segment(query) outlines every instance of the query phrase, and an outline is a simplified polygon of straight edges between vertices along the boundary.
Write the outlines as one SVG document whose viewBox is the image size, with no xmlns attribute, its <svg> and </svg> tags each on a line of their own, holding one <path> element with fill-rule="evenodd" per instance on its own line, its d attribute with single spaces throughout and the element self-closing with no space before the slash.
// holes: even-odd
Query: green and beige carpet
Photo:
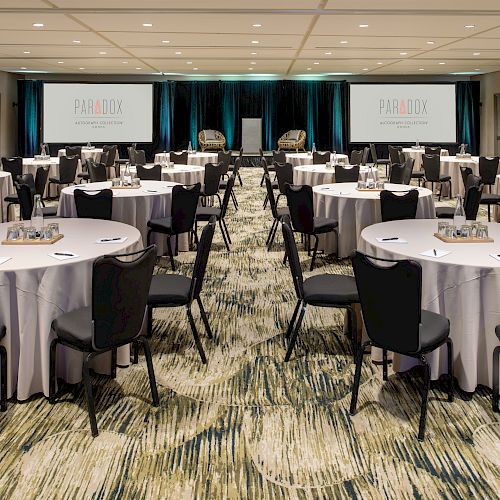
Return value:
<svg viewBox="0 0 500 500">
<path fill-rule="evenodd" d="M 364 359 L 357 416 L 350 417 L 348 411 L 354 368 L 349 340 L 343 336 L 343 316 L 340 310 L 308 308 L 292 361 L 284 364 L 285 347 L 284 334 L 296 300 L 288 267 L 282 265 L 282 239 L 279 233 L 274 250 L 268 253 L 264 245 L 271 221 L 269 210 L 262 211 L 264 190 L 258 187 L 261 173 L 257 168 L 243 170 L 244 187 L 235 188 L 241 209 L 228 212 L 228 224 L 233 240 L 231 252 L 226 253 L 218 228 L 215 236 L 203 294 L 215 338 L 209 341 L 195 312 L 209 364 L 202 365 L 194 345 L 184 309 L 155 309 L 153 349 L 161 406 L 152 408 L 144 357 L 139 364 L 118 371 L 117 379 L 95 376 L 94 381 L 100 436 L 90 437 L 83 386 L 66 386 L 57 404 L 51 405 L 41 396 L 22 404 L 10 402 L 8 412 L 0 414 L 0 497 L 17 499 L 46 498 L 306 499 L 341 498 L 498 498 L 500 487 L 500 419 L 491 411 L 491 390 L 481 388 L 471 397 L 459 392 L 453 403 L 446 402 L 445 384 L 435 383 L 430 394 L 426 442 L 417 442 L 421 379 L 418 372 L 391 375 L 388 382 L 382 382 L 381 369 Z M 349 261 L 319 258 L 316 272 L 352 273 Z M 191 273 L 194 252 L 179 255 L 180 272 Z M 304 270 L 308 269 L 309 257 L 301 251 Z M 156 272 L 170 272 L 163 260 Z"/>
</svg>

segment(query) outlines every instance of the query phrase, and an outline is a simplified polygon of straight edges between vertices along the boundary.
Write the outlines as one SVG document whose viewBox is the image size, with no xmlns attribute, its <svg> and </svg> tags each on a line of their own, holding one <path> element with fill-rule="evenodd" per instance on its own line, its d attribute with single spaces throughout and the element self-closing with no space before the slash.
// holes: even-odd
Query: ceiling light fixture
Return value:
<svg viewBox="0 0 500 500">
<path fill-rule="evenodd" d="M 381 62 L 377 62 L 377 65 L 381 65 L 384 63 Z"/>
<path fill-rule="evenodd" d="M 432 45 L 436 43 L 433 41 L 427 41 L 426 43 L 430 45 Z"/>
<path fill-rule="evenodd" d="M 476 27 L 476 26 L 472 24 L 467 24 L 469 25 L 465 25 L 464 28 L 468 29 L 472 29 Z"/>
<path fill-rule="evenodd" d="M 22 53 L 26 54 L 30 54 L 32 52 L 28 51 L 25 51 Z"/>
<path fill-rule="evenodd" d="M 408 53 L 406 52 L 400 52 L 400 55 L 403 56 L 408 55 Z"/>
<path fill-rule="evenodd" d="M 81 70 L 85 70 L 85 68 L 83 67 L 78 68 Z"/>
<path fill-rule="evenodd" d="M 308 67 L 307 70 L 309 71 L 313 68 L 310 67 Z"/>
<path fill-rule="evenodd" d="M 439 62 L 439 65 L 444 65 L 447 63 L 443 62 Z"/>
<path fill-rule="evenodd" d="M 128 61 L 122 61 L 122 64 L 128 64 Z"/>
<path fill-rule="evenodd" d="M 365 71 L 368 71 L 368 68 L 364 68 L 361 70 Z"/>
<path fill-rule="evenodd" d="M 474 51 L 473 56 L 479 56 L 480 54 L 480 52 L 475 52 Z"/>
<path fill-rule="evenodd" d="M 100 51 L 99 54 L 100 55 L 105 55 L 108 53 L 104 51 Z"/>
<path fill-rule="evenodd" d="M 151 27 L 154 25 L 151 23 L 143 23 L 142 26 L 145 27 Z"/>
<path fill-rule="evenodd" d="M 28 68 L 24 67 L 19 68 L 22 70 L 26 70 Z"/>
<path fill-rule="evenodd" d="M 200 68 L 197 67 L 194 67 L 193 70 L 196 71 Z"/>
<path fill-rule="evenodd" d="M 193 64 L 192 61 L 188 61 L 185 63 L 189 65 Z"/>
<path fill-rule="evenodd" d="M 258 28 L 262 27 L 262 24 L 258 24 L 259 23 L 251 25 L 256 28 Z"/>
<path fill-rule="evenodd" d="M 316 61 L 312 64 L 317 65 L 321 64 L 317 61 Z"/>
<path fill-rule="evenodd" d="M 253 61 L 249 64 L 254 65 L 256 65 L 256 63 L 257 62 Z"/>
<path fill-rule="evenodd" d="M 255 68 L 249 67 L 248 70 L 252 70 Z"/>
<path fill-rule="evenodd" d="M 256 40 L 251 41 L 252 44 L 259 44 L 260 42 Z"/>
<path fill-rule="evenodd" d="M 339 44 L 346 44 L 349 42 L 345 40 L 343 40 L 339 42 L 341 43 Z"/>
<path fill-rule="evenodd" d="M 58 64 L 64 64 L 64 61 L 58 61 Z"/>
<path fill-rule="evenodd" d="M 143 67 L 137 67 L 134 69 L 139 70 L 143 69 L 141 68 Z"/>
<path fill-rule="evenodd" d="M 79 44 L 82 42 L 79 40 L 73 40 L 73 43 Z"/>
<path fill-rule="evenodd" d="M 360 24 L 359 27 L 362 28 L 366 28 L 370 25 L 366 24 Z"/>
<path fill-rule="evenodd" d="M 162 40 L 162 43 L 166 44 L 170 43 L 170 40 Z"/>
<path fill-rule="evenodd" d="M 424 71 L 424 68 L 419 68 L 419 71 Z"/>
<path fill-rule="evenodd" d="M 177 51 L 176 50 L 175 55 L 180 55 L 183 53 L 181 51 Z"/>
<path fill-rule="evenodd" d="M 35 27 L 44 27 L 44 24 L 42 23 L 33 23 L 32 26 Z"/>
<path fill-rule="evenodd" d="M 253 55 L 257 55 L 257 52 L 252 52 L 249 54 Z"/>
<path fill-rule="evenodd" d="M 332 55 L 332 52 L 325 52 L 325 55 Z"/>
</svg>

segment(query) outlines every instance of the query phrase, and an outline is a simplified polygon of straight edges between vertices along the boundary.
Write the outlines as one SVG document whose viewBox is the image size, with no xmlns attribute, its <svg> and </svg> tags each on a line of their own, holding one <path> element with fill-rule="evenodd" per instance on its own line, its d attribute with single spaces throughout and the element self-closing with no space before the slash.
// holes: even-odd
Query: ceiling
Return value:
<svg viewBox="0 0 500 500">
<path fill-rule="evenodd" d="M 241 1 L 229 0 L 87 0 L 82 8 L 73 0 L 1 0 L 0 5 L 0 70 L 12 72 L 31 72 L 134 75 L 171 74 L 195 76 L 208 75 L 273 75 L 281 77 L 326 75 L 330 74 L 415 75 L 481 74 L 500 70 L 500 0 L 265 0 Z"/>
</svg>

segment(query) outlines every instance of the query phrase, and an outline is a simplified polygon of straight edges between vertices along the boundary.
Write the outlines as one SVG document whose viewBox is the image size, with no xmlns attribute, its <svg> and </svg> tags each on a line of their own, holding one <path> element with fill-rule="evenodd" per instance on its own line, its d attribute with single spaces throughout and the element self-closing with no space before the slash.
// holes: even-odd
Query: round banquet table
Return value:
<svg viewBox="0 0 500 500">
<path fill-rule="evenodd" d="M 22 245 L 16 246 L 0 245 L 0 257 L 12 257 L 0 265 L 0 322 L 6 326 L 7 334 L 2 342 L 8 353 L 8 370 L 7 385 L 9 398 L 17 391 L 17 400 L 25 400 L 34 394 L 42 392 L 48 397 L 49 391 L 49 348 L 53 335 L 50 328 L 53 320 L 62 314 L 91 304 L 91 288 L 92 266 L 95 259 L 104 254 L 133 252 L 143 248 L 141 236 L 138 230 L 130 226 L 116 222 L 86 219 L 51 219 L 51 222 L 58 222 L 63 239 L 51 245 Z M 82 354 L 59 346 L 57 361 L 57 375 L 70 383 L 78 383 L 81 379 Z M 109 373 L 110 355 L 102 355 L 95 360 L 94 369 L 103 373 Z M 74 259 L 58 260 L 47 254 L 58 251 L 72 251 L 80 256 Z M 128 237 L 125 242 L 118 244 L 96 244 L 96 239 L 104 237 Z M 118 353 L 118 365 L 129 365 L 129 348 L 121 348 Z M 5 240 L 8 224 L 0 224 L 0 238 Z"/>
<path fill-rule="evenodd" d="M 447 175 L 451 176 L 452 188 L 452 198 L 458 194 L 464 196 L 465 192 L 463 181 L 460 168 L 464 166 L 472 169 L 474 175 L 479 175 L 479 156 L 473 156 L 470 158 L 458 158 L 455 156 L 442 156 L 440 162 L 440 171 L 441 175 Z M 447 196 L 449 190 L 447 184 L 443 184 L 443 196 Z"/>
<path fill-rule="evenodd" d="M 314 202 L 314 216 L 332 218 L 338 220 L 339 244 L 339 258 L 349 257 L 356 248 L 360 234 L 365 227 L 381 222 L 380 193 L 376 192 L 356 191 L 357 183 L 342 183 L 317 186 L 313 188 Z M 386 184 L 384 189 L 394 191 L 408 191 L 408 189 L 418 189 L 419 195 L 416 218 L 435 218 L 434 202 L 431 190 L 424 188 L 416 188 L 399 184 Z M 336 239 L 333 233 L 320 235 L 319 248 L 328 253 L 334 253 L 336 248 Z"/>
<path fill-rule="evenodd" d="M 82 147 L 81 156 L 82 160 L 92 159 L 95 162 L 99 162 L 103 152 L 103 148 L 92 148 Z M 58 157 L 66 156 L 66 152 L 65 148 L 63 148 L 58 150 Z M 117 149 L 115 160 L 119 160 L 119 154 Z"/>
<path fill-rule="evenodd" d="M 15 190 L 10 172 L 0 171 L 0 196 L 1 212 L 2 222 L 7 220 L 7 209 L 8 203 L 4 201 L 4 198 L 9 195 L 15 193 Z M 12 206 L 11 208 L 12 212 L 14 209 Z M 12 221 L 15 217 L 11 217 Z"/>
<path fill-rule="evenodd" d="M 203 185 L 204 181 L 205 166 L 176 164 L 174 168 L 166 167 L 162 167 L 162 180 L 187 185 L 199 183 Z M 136 167 L 130 167 L 131 172 L 136 173 Z M 146 167 L 153 167 L 153 164 L 147 164 Z"/>
<path fill-rule="evenodd" d="M 113 189 L 113 199 L 112 220 L 125 223 L 137 228 L 141 234 L 145 246 L 147 243 L 147 223 L 150 219 L 170 216 L 172 196 L 172 187 L 178 183 L 159 181 L 142 181 L 140 189 Z M 58 216 L 67 217 L 77 217 L 73 193 L 75 189 L 83 189 L 91 191 L 100 190 L 111 187 L 111 181 L 90 183 L 64 188 L 61 193 L 58 211 Z M 158 233 L 152 233 L 151 243 L 156 243 L 158 250 L 158 255 L 163 255 L 166 251 L 166 236 Z M 188 245 L 187 235 L 182 235 L 179 239 L 179 250 L 188 250 Z M 175 247 L 175 238 L 172 243 Z"/>
<path fill-rule="evenodd" d="M 286 153 L 286 161 L 290 163 L 294 166 L 305 165 L 313 165 L 313 157 L 312 153 L 306 152 L 304 153 Z M 337 153 L 337 161 L 348 163 L 348 156 L 344 154 Z M 330 161 L 332 161 L 333 155 L 332 153 Z"/>
<path fill-rule="evenodd" d="M 492 353 L 498 342 L 495 333 L 495 326 L 500 323 L 500 305 L 498 298 L 500 291 L 500 262 L 489 254 L 499 254 L 500 244 L 500 226 L 496 223 L 489 223 L 489 234 L 496 243 L 443 243 L 432 235 L 437 229 L 437 220 L 405 220 L 373 225 L 363 230 L 359 242 L 359 250 L 373 256 L 392 259 L 411 258 L 422 265 L 422 308 L 446 316 L 450 321 L 450 335 L 453 341 L 454 363 L 454 374 L 463 390 L 473 392 L 479 384 L 492 387 Z M 446 372 L 447 353 L 446 346 L 428 355 L 433 380 Z M 405 371 L 416 363 L 411 358 L 394 355 L 394 371 Z M 397 236 L 406 240 L 408 244 L 390 244 L 377 242 L 376 238 Z M 433 248 L 452 252 L 438 259 L 419 254 Z"/>
<path fill-rule="evenodd" d="M 218 153 L 208 152 L 195 152 L 188 154 L 188 165 L 192 165 L 205 166 L 206 163 L 218 163 Z M 154 160 L 155 164 L 159 164 L 163 161 L 170 161 L 170 153 L 164 152 L 155 154 L 155 158 Z"/>
<path fill-rule="evenodd" d="M 328 168 L 323 164 L 313 165 L 300 165 L 294 167 L 294 177 L 293 175 L 294 184 L 314 186 L 322 184 L 329 184 L 335 182 L 335 168 Z M 378 180 L 378 169 L 371 167 L 360 167 L 360 171 L 362 174 L 366 174 L 371 171 L 375 180 Z"/>
<path fill-rule="evenodd" d="M 413 170 L 416 171 L 421 169 L 422 163 L 422 157 L 425 152 L 425 148 L 413 148 L 403 148 L 402 151 L 406 158 L 413 158 L 415 161 Z M 441 156 L 448 156 L 449 152 L 445 149 L 441 149 Z"/>
</svg>

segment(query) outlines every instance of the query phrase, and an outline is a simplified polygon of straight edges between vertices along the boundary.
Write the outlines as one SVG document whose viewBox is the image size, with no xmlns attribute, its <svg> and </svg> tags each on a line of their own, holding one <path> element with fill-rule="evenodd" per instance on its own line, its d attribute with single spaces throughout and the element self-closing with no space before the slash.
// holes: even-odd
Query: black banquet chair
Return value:
<svg viewBox="0 0 500 500">
<path fill-rule="evenodd" d="M 407 260 L 396 261 L 371 257 L 356 251 L 352 261 L 368 341 L 363 342 L 357 354 L 355 374 L 350 409 L 350 414 L 354 415 L 356 411 L 358 392 L 364 351 L 367 346 L 381 347 L 383 354 L 383 379 L 388 380 L 387 351 L 416 358 L 424 366 L 425 374 L 418 437 L 420 441 L 424 440 L 425 432 L 428 394 L 430 386 L 431 370 L 426 355 L 445 344 L 447 345 L 448 363 L 448 401 L 453 401 L 453 361 L 452 342 L 449 337 L 450 325 L 448 318 L 421 308 L 422 278 L 422 269 L 418 262 Z M 389 294 L 391 298 L 391 306 L 386 305 Z"/>
<path fill-rule="evenodd" d="M 1 160 L 3 170 L 10 173 L 14 183 L 16 181 L 17 177 L 23 175 L 22 162 L 22 157 L 14 157 L 10 158 L 2 157 Z"/>
<path fill-rule="evenodd" d="M 500 412 L 499 403 L 500 399 L 499 378 L 500 352 L 500 345 L 496 346 L 493 352 L 493 372 L 492 395 L 492 408 L 494 412 Z M 500 342 L 500 325 L 495 326 L 495 334 Z"/>
<path fill-rule="evenodd" d="M 316 257 L 319 240 L 319 235 L 332 232 L 335 233 L 337 242 L 337 256 L 338 254 L 338 242 L 339 238 L 338 231 L 338 221 L 334 219 L 317 217 L 314 216 L 313 197 L 312 187 L 307 185 L 293 185 L 287 184 L 286 189 L 286 193 L 290 215 L 291 222 L 293 230 L 306 236 L 306 245 L 309 254 L 309 237 L 314 235 L 315 243 L 309 271 L 313 270 Z"/>
<path fill-rule="evenodd" d="M 207 163 L 204 168 L 204 181 L 202 190 L 200 191 L 200 195 L 203 205 L 206 205 L 206 198 L 213 196 L 217 197 L 221 208 L 222 204 L 221 199 L 219 193 L 219 189 L 221 180 L 225 166 L 223 162 L 215 164 Z"/>
<path fill-rule="evenodd" d="M 386 172 L 386 177 L 388 177 L 388 168 L 391 163 L 391 162 L 390 158 L 386 158 L 382 159 L 378 157 L 375 144 L 371 143 L 370 146 L 370 150 L 372 158 L 373 165 L 376 166 L 381 165 L 385 166 Z"/>
<path fill-rule="evenodd" d="M 29 183 L 18 183 L 16 186 L 17 197 L 19 202 L 20 208 L 20 214 L 21 220 L 30 220 L 32 214 L 34 203 L 34 192 L 32 186 L 32 181 Z M 57 211 L 57 207 L 42 207 L 43 216 L 48 218 L 56 216 Z M 31 176 L 32 179 L 32 174 L 24 174 L 27 176 Z"/>
<path fill-rule="evenodd" d="M 104 163 L 97 163 L 89 159 L 87 162 L 87 167 L 90 181 L 93 183 L 98 182 L 103 182 L 107 181 L 107 169 Z"/>
<path fill-rule="evenodd" d="M 172 151 L 169 155 L 170 161 L 174 163 L 175 164 L 187 165 L 188 163 L 188 152 L 186 151 L 177 153 Z"/>
<path fill-rule="evenodd" d="M 59 158 L 59 177 L 49 177 L 49 193 L 51 185 L 55 185 L 60 187 L 70 185 L 75 183 L 76 172 L 78 164 L 79 158 L 76 156 L 67 157 L 69 156 L 63 156 Z"/>
<path fill-rule="evenodd" d="M 352 306 L 360 301 L 359 300 L 354 276 L 331 274 L 327 273 L 311 276 L 304 280 L 293 232 L 290 226 L 289 218 L 285 216 L 282 220 L 282 229 L 285 245 L 285 250 L 289 263 L 297 299 L 296 305 L 286 333 L 289 344 L 285 358 L 285 362 L 289 361 L 298 335 L 307 306 L 343 308 L 347 309 L 353 344 L 353 351 L 356 351 L 356 314 Z M 297 318 L 300 309 L 300 314 Z"/>
<path fill-rule="evenodd" d="M 6 348 L 2 345 L 0 345 L 0 403 L 0 410 L 4 413 L 7 409 L 7 353 Z M 0 328 L 0 342 L 6 335 L 6 328 L 3 324 Z"/>
<path fill-rule="evenodd" d="M 289 216 L 290 213 L 288 207 L 277 207 L 276 198 L 275 200 L 274 193 L 272 183 L 268 174 L 265 174 L 264 178 L 266 186 L 267 194 L 273 218 L 273 223 L 270 229 L 266 243 L 268 247 L 268 251 L 270 250 L 274 241 L 279 224 L 279 222 L 283 216 Z"/>
<path fill-rule="evenodd" d="M 447 175 L 441 175 L 440 170 L 440 162 L 441 160 L 439 155 L 435 154 L 428 155 L 427 153 L 422 156 L 422 164 L 425 175 L 423 184 L 425 188 L 426 183 L 431 182 L 431 190 L 434 191 L 434 183 L 438 183 L 440 187 L 438 198 L 439 202 L 441 198 L 442 189 L 442 185 L 446 182 L 449 186 L 449 198 L 451 198 L 452 189 L 451 176 Z"/>
<path fill-rule="evenodd" d="M 78 188 L 74 190 L 74 199 L 78 218 L 88 218 L 106 220 L 112 220 L 113 191 L 110 189 L 97 190 L 93 191 Z"/>
<path fill-rule="evenodd" d="M 237 178 L 239 178 L 239 172 L 241 165 L 242 159 L 240 155 L 235 161 L 234 165 L 229 167 L 228 175 L 233 175 Z M 238 202 L 235 193 L 234 189 L 232 187 L 230 195 L 232 201 L 235 209 L 238 210 Z M 219 186 L 219 190 L 227 190 L 228 181 L 227 179 L 221 179 Z M 241 180 L 239 185 L 242 185 Z"/>
<path fill-rule="evenodd" d="M 500 205 L 500 195 L 495 193 L 491 193 L 491 187 L 495 185 L 498 172 L 499 162 L 499 157 L 482 157 L 479 158 L 479 174 L 485 186 L 489 186 L 489 193 L 482 193 L 481 202 L 482 205 L 487 205 L 488 209 L 488 221 L 491 221 L 491 205 Z"/>
<path fill-rule="evenodd" d="M 481 178 L 472 174 L 469 174 L 466 181 L 464 203 L 464 210 L 467 222 L 476 220 L 484 185 L 483 184 Z M 436 207 L 436 218 L 453 219 L 455 210 L 455 207 Z"/>
<path fill-rule="evenodd" d="M 161 181 L 162 175 L 162 168 L 160 164 L 157 164 L 152 166 L 136 165 L 136 173 L 138 178 L 142 180 Z"/>
<path fill-rule="evenodd" d="M 396 220 L 415 219 L 418 205 L 419 194 L 417 189 L 410 189 L 409 191 L 401 192 L 395 192 L 387 190 L 383 190 L 380 194 L 380 204 L 381 208 L 382 222 L 386 222 Z"/>
<path fill-rule="evenodd" d="M 197 250 L 192 277 L 176 274 L 155 274 L 152 279 L 147 303 L 148 335 L 152 336 L 152 309 L 159 307 L 178 307 L 185 306 L 195 342 L 203 364 L 207 362 L 205 353 L 193 318 L 192 307 L 193 301 L 197 302 L 208 337 L 213 338 L 207 316 L 200 296 L 202 288 L 216 223 L 215 217 L 211 217 L 208 224 L 203 228 Z M 134 352 L 134 358 L 137 363 L 137 356 Z"/>
<path fill-rule="evenodd" d="M 56 362 L 57 346 L 61 345 L 85 353 L 82 372 L 92 436 L 98 436 L 98 429 L 89 366 L 92 359 L 100 354 L 111 351 L 111 374 L 114 378 L 116 371 L 116 353 L 118 348 L 129 344 L 141 343 L 144 347 L 153 402 L 153 406 L 158 406 L 159 402 L 151 354 L 148 339 L 141 334 L 152 276 L 156 258 L 156 247 L 153 245 L 141 251 L 122 255 L 105 255 L 96 259 L 93 265 L 92 276 L 92 294 L 91 305 L 65 313 L 54 320 L 51 326 L 52 331 L 55 336 L 50 347 L 50 378 L 49 401 L 54 404 L 56 396 Z"/>
<path fill-rule="evenodd" d="M 312 153 L 312 160 L 313 164 L 325 164 L 331 160 L 331 153 L 330 151 L 322 152 L 318 152 L 316 151 Z"/>
<path fill-rule="evenodd" d="M 280 163 L 276 162 L 274 165 L 277 179 L 278 183 L 278 187 L 280 192 L 277 197 L 276 201 L 277 205 L 280 197 L 286 195 L 286 184 L 293 184 L 293 165 L 289 163 Z"/>
<path fill-rule="evenodd" d="M 335 183 L 346 183 L 357 182 L 359 177 L 360 167 L 359 165 L 348 166 L 336 165 L 335 168 Z"/>
<path fill-rule="evenodd" d="M 167 236 L 167 247 L 172 269 L 175 270 L 175 265 L 171 243 L 171 238 L 184 233 L 192 233 L 201 187 L 200 182 L 192 185 L 173 185 L 172 192 L 171 215 L 167 217 L 155 219 L 151 219 L 147 224 L 149 229 L 147 235 L 147 244 L 150 244 L 151 234 L 155 232 L 163 234 Z M 175 254 L 177 254 L 178 238 L 176 238 L 176 243 Z M 194 233 L 196 242 L 196 231 Z"/>
<path fill-rule="evenodd" d="M 364 152 L 363 150 L 353 150 L 351 153 L 350 158 L 350 162 L 349 160 L 350 165 L 361 165 L 363 160 Z"/>
</svg>

